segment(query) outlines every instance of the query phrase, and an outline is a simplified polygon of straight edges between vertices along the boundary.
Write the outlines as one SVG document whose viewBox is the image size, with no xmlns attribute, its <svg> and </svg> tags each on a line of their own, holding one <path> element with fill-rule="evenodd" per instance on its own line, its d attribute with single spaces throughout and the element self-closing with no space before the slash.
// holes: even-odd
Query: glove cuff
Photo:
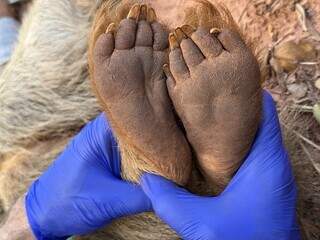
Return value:
<svg viewBox="0 0 320 240">
<path fill-rule="evenodd" d="M 61 237 L 49 236 L 42 233 L 38 224 L 34 219 L 32 216 L 31 204 L 30 203 L 29 192 L 25 197 L 25 210 L 28 222 L 34 236 L 37 240 L 65 240 L 69 238 L 71 236 L 65 237 Z"/>
</svg>

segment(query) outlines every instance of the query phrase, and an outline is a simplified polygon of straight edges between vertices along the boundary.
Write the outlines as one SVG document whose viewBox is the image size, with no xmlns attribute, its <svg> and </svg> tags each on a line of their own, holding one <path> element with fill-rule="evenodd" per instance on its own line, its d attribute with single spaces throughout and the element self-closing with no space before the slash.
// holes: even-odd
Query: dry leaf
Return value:
<svg viewBox="0 0 320 240">
<path fill-rule="evenodd" d="M 276 60 L 277 64 L 280 66 L 277 66 L 281 68 L 286 72 L 290 72 L 294 71 L 297 67 L 299 63 L 304 62 L 311 61 L 315 61 L 317 56 L 317 51 L 315 47 L 311 42 L 303 41 L 296 43 L 293 41 L 289 41 L 281 44 L 275 47 L 274 51 L 273 56 Z"/>
<path fill-rule="evenodd" d="M 264 49 L 259 50 L 257 55 L 259 56 L 258 58 L 259 66 L 260 64 L 261 78 L 261 83 L 267 82 L 265 81 L 270 78 L 271 70 L 270 65 L 272 64 L 269 64 L 271 53 L 269 49 L 264 48 Z"/>
<path fill-rule="evenodd" d="M 315 87 L 320 90 L 320 78 L 318 79 L 317 79 L 315 83 Z"/>
<path fill-rule="evenodd" d="M 278 60 L 273 57 L 270 59 L 270 65 L 275 72 L 279 75 L 279 74 L 283 73 L 284 70 L 283 69 L 280 64 Z"/>
<path fill-rule="evenodd" d="M 303 29 L 303 31 L 308 31 L 307 23 L 307 19 L 306 15 L 305 10 L 303 7 L 300 3 L 297 3 L 295 6 L 299 21 Z"/>
<path fill-rule="evenodd" d="M 320 104 L 316 104 L 313 108 L 313 112 L 314 116 L 320 125 Z"/>
</svg>

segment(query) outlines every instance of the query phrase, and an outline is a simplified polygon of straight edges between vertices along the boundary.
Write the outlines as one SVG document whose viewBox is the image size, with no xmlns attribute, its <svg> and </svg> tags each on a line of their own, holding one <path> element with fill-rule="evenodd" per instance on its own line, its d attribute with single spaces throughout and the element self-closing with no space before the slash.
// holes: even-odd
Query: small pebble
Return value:
<svg viewBox="0 0 320 240">
<path fill-rule="evenodd" d="M 320 78 L 318 79 L 317 79 L 315 83 L 315 87 L 320 90 Z"/>
<path fill-rule="evenodd" d="M 313 108 L 313 111 L 315 119 L 317 120 L 320 125 L 320 104 L 316 104 Z"/>
<path fill-rule="evenodd" d="M 299 83 L 301 84 L 291 84 L 287 86 L 288 91 L 292 94 L 295 99 L 300 99 L 306 96 L 308 90 L 308 86 L 304 83 Z"/>
</svg>

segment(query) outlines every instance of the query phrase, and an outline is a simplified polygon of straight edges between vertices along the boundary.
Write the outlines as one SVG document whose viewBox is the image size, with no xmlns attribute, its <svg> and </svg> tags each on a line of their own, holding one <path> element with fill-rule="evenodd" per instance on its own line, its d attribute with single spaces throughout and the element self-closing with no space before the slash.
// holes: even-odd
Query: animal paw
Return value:
<svg viewBox="0 0 320 240">
<path fill-rule="evenodd" d="M 193 29 L 189 26 L 184 26 L 176 29 L 169 37 L 170 47 L 170 66 L 164 67 L 167 77 L 167 84 L 170 96 L 187 132 L 187 136 L 196 154 L 199 166 L 205 177 L 216 185 L 222 190 L 240 165 L 250 148 L 254 138 L 260 121 L 261 103 L 260 69 L 256 59 L 237 32 L 230 31 L 226 29 L 221 30 L 217 29 L 208 30 L 204 28 Z"/>
<path fill-rule="evenodd" d="M 191 153 L 185 137 L 176 124 L 167 90 L 165 78 L 162 67 L 167 62 L 168 33 L 161 24 L 156 21 L 156 15 L 154 9 L 145 5 L 136 4 L 132 7 L 126 19 L 122 20 L 117 28 L 115 24 L 109 25 L 105 34 L 101 35 L 96 43 L 94 57 L 94 84 L 106 112 L 118 138 L 137 155 L 143 158 L 138 165 L 143 165 L 146 170 L 160 174 L 181 184 L 185 184 L 189 177 L 191 169 Z"/>
</svg>

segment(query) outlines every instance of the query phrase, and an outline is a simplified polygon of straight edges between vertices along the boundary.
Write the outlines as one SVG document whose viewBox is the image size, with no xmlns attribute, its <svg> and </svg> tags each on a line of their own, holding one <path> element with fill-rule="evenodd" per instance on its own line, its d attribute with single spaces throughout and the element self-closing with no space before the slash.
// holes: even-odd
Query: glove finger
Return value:
<svg viewBox="0 0 320 240">
<path fill-rule="evenodd" d="M 151 200 L 152 206 L 154 210 L 159 216 L 165 220 L 169 220 L 167 214 L 174 212 L 179 213 L 181 208 L 187 207 L 188 199 L 192 199 L 196 197 L 190 193 L 174 184 L 174 183 L 162 177 L 151 174 L 144 174 L 141 179 L 141 184 L 142 188 L 145 193 L 149 198 Z"/>
<path fill-rule="evenodd" d="M 209 210 L 208 202 L 212 208 L 210 209 L 214 212 L 211 203 L 215 203 L 213 198 L 206 198 L 194 195 L 176 185 L 170 181 L 158 176 L 150 174 L 146 174 L 142 177 L 141 182 L 142 188 L 150 199 L 155 213 L 184 239 L 188 240 L 191 239 L 213 239 L 210 237 L 208 238 L 208 233 L 201 224 L 200 218 L 206 217 L 202 209 Z M 212 218 L 210 221 L 213 222 Z"/>
<path fill-rule="evenodd" d="M 152 211 L 152 207 L 151 203 L 149 199 L 143 191 L 140 186 L 117 179 L 118 180 L 114 180 L 113 186 L 110 186 L 111 191 L 105 191 L 101 197 L 100 201 L 104 208 L 106 218 L 115 219 L 126 216 L 134 215 L 139 213 L 148 212 Z"/>
<path fill-rule="evenodd" d="M 141 185 L 143 190 L 151 200 L 157 200 L 157 197 L 163 195 L 176 195 L 180 193 L 186 194 L 188 192 L 187 191 L 183 189 L 178 187 L 177 185 L 170 181 L 162 177 L 152 174 L 144 174 L 141 179 Z"/>
<path fill-rule="evenodd" d="M 236 186 L 240 189 L 239 183 L 243 188 L 247 188 L 248 184 L 250 184 L 250 189 L 257 188 L 263 189 L 265 191 L 269 191 L 269 195 L 276 189 L 280 188 L 287 184 L 288 189 L 293 189 L 293 177 L 288 156 L 282 141 L 281 129 L 275 103 L 270 94 L 266 91 L 263 92 L 263 112 L 261 124 L 252 148 L 245 161 L 231 181 L 223 193 L 230 192 Z M 265 183 L 264 187 L 262 188 L 258 186 L 261 182 Z"/>
<path fill-rule="evenodd" d="M 262 120 L 257 136 L 257 140 L 255 141 L 264 141 L 264 138 L 273 134 L 274 133 L 280 133 L 276 136 L 281 138 L 281 133 L 279 121 L 276 106 L 274 101 L 272 97 L 268 92 L 264 90 L 263 93 L 263 111 Z"/>
<path fill-rule="evenodd" d="M 245 162 L 240 169 L 239 172 L 243 171 L 248 166 L 253 162 L 251 161 L 258 162 L 254 160 L 259 158 L 262 154 L 267 155 L 263 158 L 267 159 L 268 153 L 272 154 L 272 152 L 279 152 L 283 146 L 282 141 L 281 130 L 279 120 L 275 103 L 271 95 L 267 91 L 263 91 L 263 106 L 262 119 L 257 133 L 256 138 L 249 154 Z M 262 163 L 260 160 L 260 164 Z"/>
<path fill-rule="evenodd" d="M 80 159 L 87 163 L 90 159 L 90 164 L 97 167 L 99 170 L 102 166 L 106 171 L 111 173 L 118 178 L 121 178 L 120 155 L 116 139 L 114 135 L 106 117 L 105 113 L 101 113 L 99 116 L 84 126 L 84 127 L 73 140 L 73 145 L 75 153 L 79 156 Z"/>
</svg>

